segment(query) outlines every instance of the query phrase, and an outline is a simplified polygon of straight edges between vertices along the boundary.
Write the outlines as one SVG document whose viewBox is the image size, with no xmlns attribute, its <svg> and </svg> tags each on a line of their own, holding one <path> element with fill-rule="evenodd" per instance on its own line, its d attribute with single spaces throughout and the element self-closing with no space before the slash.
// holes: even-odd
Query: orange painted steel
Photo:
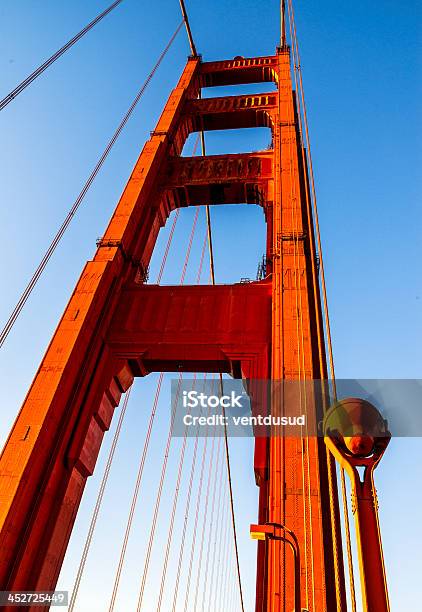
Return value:
<svg viewBox="0 0 422 612">
<path fill-rule="evenodd" d="M 308 187 L 290 73 L 290 54 L 286 46 L 274 56 L 203 63 L 199 57 L 190 57 L 177 86 L 171 94 L 151 138 L 144 147 L 93 259 L 86 264 L 17 418 L 0 459 L 0 583 L 2 589 L 53 590 L 56 583 L 86 481 L 93 472 L 101 443 L 122 393 L 132 384 L 134 378 L 155 371 L 196 371 L 227 372 L 236 377 L 279 380 L 319 378 L 326 368 L 318 330 L 322 325 L 312 220 L 306 197 Z M 300 552 L 301 604 L 314 612 L 345 610 L 342 551 L 333 531 L 339 529 L 336 483 L 332 460 L 328 460 L 323 440 L 312 438 L 256 438 L 254 475 L 260 488 L 259 523 L 285 524 L 296 536 Z M 143 284 L 157 237 L 171 211 L 184 205 L 246 203 L 262 205 L 267 224 L 267 278 L 261 282 L 220 286 L 164 287 Z M 256 612 L 290 612 L 294 606 L 294 563 L 280 541 L 258 544 Z M 253 127 L 266 126 L 272 130 L 273 150 L 247 154 L 210 156 L 199 159 L 179 157 L 188 135 L 194 131 Z M 278 90 L 270 93 L 198 99 L 202 87 L 273 81 Z M 276 395 L 271 409 L 275 413 L 283 408 Z"/>
</svg>

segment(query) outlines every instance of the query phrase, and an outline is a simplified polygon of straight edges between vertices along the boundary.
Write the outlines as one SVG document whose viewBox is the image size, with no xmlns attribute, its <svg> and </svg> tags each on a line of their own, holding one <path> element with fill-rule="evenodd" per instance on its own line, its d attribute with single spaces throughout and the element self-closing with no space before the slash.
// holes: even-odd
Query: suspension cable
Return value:
<svg viewBox="0 0 422 612">
<path fill-rule="evenodd" d="M 211 544 L 214 524 L 216 516 L 215 509 L 217 494 L 217 487 L 221 494 L 221 487 L 224 463 L 223 465 L 223 457 L 220 465 L 220 451 L 217 454 L 217 460 L 215 473 L 215 477 L 213 482 L 211 504 L 211 511 L 209 525 L 209 535 L 207 543 L 204 577 L 202 589 L 201 604 L 200 606 L 201 612 L 205 612 L 205 598 L 207 589 L 209 574 L 209 566 L 211 550 Z M 218 450 L 219 451 L 221 447 L 221 437 L 219 437 Z M 216 486 L 219 481 L 219 487 Z M 197 610 L 196 604 L 194 609 Z"/>
<path fill-rule="evenodd" d="M 184 0 L 179 0 L 179 2 L 183 18 L 185 25 L 191 51 L 191 52 L 193 56 L 197 56 L 197 52 L 193 37 L 187 12 Z"/>
<path fill-rule="evenodd" d="M 221 437 L 218 437 L 217 449 L 215 452 L 216 429 L 217 425 L 214 425 L 212 442 L 206 488 L 205 496 L 204 509 L 202 519 L 202 523 L 201 538 L 196 573 L 194 599 L 193 610 L 197 611 L 197 604 L 199 593 L 199 587 L 202 570 L 202 566 L 204 547 L 205 533 L 208 520 L 212 471 L 215 465 L 215 478 L 217 475 L 218 467 L 220 459 Z M 185 599 L 184 612 L 187 612 L 190 590 L 190 580 L 188 580 Z M 193 548 L 191 551 L 191 559 L 193 559 Z M 200 499 L 197 503 L 197 510 L 199 507 Z M 195 535 L 193 542 L 195 542 L 196 538 Z M 217 459 L 213 459 L 215 455 Z"/>
<path fill-rule="evenodd" d="M 157 385 L 146 436 L 145 439 L 133 494 L 122 545 L 111 598 L 109 606 L 109 612 L 113 611 L 120 581 L 122 571 L 131 529 L 138 498 L 140 487 L 151 436 L 153 424 L 155 419 L 156 412 L 160 395 L 164 374 L 160 373 Z"/>
<path fill-rule="evenodd" d="M 170 447 L 172 439 L 174 423 L 176 414 L 176 408 L 179 400 L 182 378 L 181 372 L 179 375 L 178 384 L 173 404 L 169 429 L 166 444 L 159 483 L 154 510 L 153 518 L 148 542 L 146 558 L 145 560 L 137 606 L 137 612 L 141 610 L 146 581 L 149 568 L 150 560 L 152 549 L 160 506 L 165 477 L 166 473 Z"/>
<path fill-rule="evenodd" d="M 170 231 L 167 243 L 159 272 L 157 279 L 156 284 L 160 284 L 161 282 L 164 271 L 166 264 L 175 229 L 180 212 L 180 208 L 178 208 L 175 213 Z"/>
<path fill-rule="evenodd" d="M 224 538 L 218 561 L 218 576 L 216 580 L 216 584 L 218 588 L 218 603 L 217 610 L 227 610 L 223 605 L 223 598 L 227 588 L 227 579 L 228 573 L 226 570 L 225 563 L 228 556 L 228 548 L 230 545 L 230 521 L 228 516 L 224 515 L 223 518 L 222 523 L 224 527 Z M 226 512 L 231 510 L 227 504 Z M 227 502 L 229 502 L 228 496 L 227 494 Z M 225 492 L 228 494 L 228 490 Z"/>
<path fill-rule="evenodd" d="M 205 463 L 207 455 L 209 432 L 209 425 L 207 424 L 205 432 L 205 436 L 201 464 L 200 476 L 196 499 L 195 516 L 189 561 L 188 573 L 186 583 L 186 590 L 184 604 L 184 612 L 187 612 L 187 608 L 189 600 L 193 565 L 196 541 L 198 532 L 198 524 L 202 497 L 204 477 L 205 467 Z M 205 503 L 204 518 L 204 524 L 205 526 L 208 504 L 208 495 L 211 469 L 214 464 L 213 457 L 214 457 L 215 435 L 215 428 L 214 426 L 212 444 L 209 463 L 210 467 L 208 477 L 207 494 Z M 203 529 L 202 534 L 200 558 L 198 564 L 198 572 L 200 571 L 200 567 L 202 556 L 203 540 L 205 529 Z M 176 591 L 172 611 L 174 612 L 176 604 L 177 593 Z M 211 385 L 211 393 L 213 392 L 214 384 L 214 375 L 213 373 Z"/>
<path fill-rule="evenodd" d="M 217 590 L 218 584 L 218 565 L 221 555 L 221 547 L 224 531 L 222 525 L 223 517 L 223 513 L 225 506 L 224 500 L 225 494 L 225 488 L 223 492 L 222 474 L 221 476 L 217 505 L 217 514 L 215 526 L 214 539 L 212 557 L 208 596 L 208 602 L 206 610 L 212 610 L 212 598 L 215 597 L 214 604 L 216 601 Z M 216 587 L 214 587 L 214 580 L 216 580 Z"/>
<path fill-rule="evenodd" d="M 89 23 L 79 32 L 36 69 L 0 101 L 0 111 L 2 110 L 11 102 L 39 76 L 87 33 L 98 23 L 124 0 L 116 0 L 93 20 Z"/>
<path fill-rule="evenodd" d="M 173 593 L 172 612 L 176 610 L 179 588 L 185 545 L 188 523 L 193 486 L 196 467 L 196 462 L 199 440 L 199 423 L 197 426 L 195 438 L 193 454 L 186 501 L 184 515 L 183 527 L 177 567 L 176 579 Z M 204 380 L 203 391 L 205 391 L 205 387 L 207 374 L 204 374 Z M 205 442 L 207 438 L 208 424 L 205 433 Z M 204 449 L 206 452 L 206 446 L 204 442 Z M 210 407 L 207 411 L 209 416 Z M 201 415 L 202 413 L 202 407 L 201 409 Z"/>
<path fill-rule="evenodd" d="M 146 89 L 183 25 L 183 20 L 176 29 L 157 61 L 116 130 L 82 189 L 44 255 L 25 289 L 19 299 L 5 325 L 0 333 L 0 348 L 2 347 L 7 337 L 20 314 L 59 243 L 96 177 L 138 103 L 143 95 Z"/>
<path fill-rule="evenodd" d="M 207 542 L 205 558 L 204 583 L 203 585 L 201 610 L 203 611 L 204 599 L 209 561 L 210 540 L 212 533 L 212 527 L 214 518 L 215 496 L 219 471 L 222 466 L 221 460 L 221 436 L 218 436 L 217 452 L 215 462 L 214 478 L 212 479 L 213 464 L 210 461 L 210 468 L 208 473 L 207 488 L 204 511 L 201 541 L 199 553 L 198 566 L 196 574 L 195 597 L 193 607 L 195 611 L 199 610 L 199 605 L 198 601 L 199 593 L 199 586 L 201 581 L 202 567 L 204 548 L 205 533 L 207 529 L 207 522 L 209 522 L 209 537 Z M 217 426 L 215 424 L 214 428 L 213 445 L 215 440 Z M 210 493 L 211 491 L 211 513 L 209 510 Z"/>
<path fill-rule="evenodd" d="M 283 49 L 286 43 L 286 22 L 285 15 L 286 17 L 285 4 L 285 0 L 280 0 L 280 45 Z"/>
</svg>

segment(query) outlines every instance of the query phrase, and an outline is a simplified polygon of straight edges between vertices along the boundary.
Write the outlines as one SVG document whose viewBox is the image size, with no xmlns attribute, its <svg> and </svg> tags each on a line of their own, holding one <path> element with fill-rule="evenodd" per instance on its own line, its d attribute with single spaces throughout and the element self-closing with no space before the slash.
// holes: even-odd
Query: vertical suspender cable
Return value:
<svg viewBox="0 0 422 612">
<path fill-rule="evenodd" d="M 183 24 L 183 20 L 176 29 L 157 61 L 116 130 L 82 189 L 44 255 L 42 259 L 14 308 L 10 316 L 0 334 L 0 348 L 2 346 L 25 305 L 25 304 L 45 269 L 50 259 L 61 240 L 64 234 L 76 213 L 79 207 L 113 147 L 154 75 L 171 46 Z"/>
<path fill-rule="evenodd" d="M 153 518 L 149 536 L 146 555 L 142 577 L 136 611 L 140 612 L 142 606 L 145 587 L 149 568 L 152 549 L 161 501 L 162 493 L 167 469 L 170 447 L 172 439 L 174 425 L 176 414 L 176 409 L 179 399 L 182 379 L 182 375 L 180 372 L 174 401 L 172 406 L 171 419 L 164 454 L 159 484 L 155 502 Z"/>
<path fill-rule="evenodd" d="M 188 427 L 185 426 L 183 441 L 180 455 L 175 489 L 174 492 L 172 508 L 166 546 L 165 550 L 163 567 L 162 572 L 157 606 L 155 611 L 160 612 L 163 600 L 165 586 L 169 559 L 174 529 L 175 520 L 183 473 L 184 461 L 188 438 Z M 195 372 L 192 384 L 192 389 L 194 389 L 197 381 L 196 374 Z"/>
<path fill-rule="evenodd" d="M 222 460 L 218 476 L 217 471 L 214 482 L 211 511 L 211 517 L 209 531 L 209 536 L 207 546 L 206 562 L 204 576 L 204 581 L 202 593 L 202 597 L 201 612 L 207 612 L 210 608 L 205 607 L 206 598 L 210 576 L 212 579 L 213 556 L 212 551 L 215 552 L 220 510 L 221 493 L 223 480 L 224 464 Z M 212 584 L 209 585 L 211 591 Z M 213 540 L 214 533 L 216 538 Z"/>
<path fill-rule="evenodd" d="M 217 449 L 215 453 L 216 425 L 214 425 L 212 442 L 206 488 L 202 524 L 201 536 L 198 560 L 196 573 L 194 599 L 193 610 L 196 612 L 199 593 L 199 586 L 201 577 L 205 535 L 209 511 L 209 501 L 211 486 L 211 478 L 213 468 L 215 464 L 215 478 L 216 478 L 220 459 L 221 437 L 218 437 Z M 188 579 L 184 607 L 184 612 L 187 612 L 190 589 L 190 582 Z M 193 553 L 191 550 L 191 559 L 193 559 Z M 213 458 L 216 454 L 216 459 Z"/>
<path fill-rule="evenodd" d="M 172 612 L 176 610 L 178 594 L 184 554 L 186 537 L 188 527 L 188 523 L 192 493 L 196 468 L 196 462 L 199 440 L 199 426 L 198 424 L 195 438 L 194 447 L 189 480 L 187 497 L 185 507 L 182 534 L 179 552 L 175 585 L 173 591 Z M 205 436 L 205 443 L 207 439 L 208 424 L 207 426 Z M 204 391 L 205 389 L 205 383 L 207 374 L 205 374 L 204 379 Z M 204 454 L 206 451 L 206 446 L 204 442 Z"/>
<path fill-rule="evenodd" d="M 225 516 L 223 522 L 225 526 L 224 544 L 223 546 L 222 555 L 219 559 L 218 563 L 219 569 L 219 576 L 217 584 L 219 584 L 218 606 L 216 610 L 226 610 L 223 604 L 224 597 L 228 585 L 227 584 L 228 573 L 225 564 L 229 554 L 230 538 L 230 521 L 225 519 L 229 518 Z M 228 503 L 230 501 L 227 499 Z"/>
<path fill-rule="evenodd" d="M 211 515 L 209 521 L 209 538 L 207 544 L 207 550 L 205 560 L 206 566 L 208 566 L 207 560 L 210 540 L 212 532 L 212 525 L 215 502 L 215 491 L 219 468 L 220 468 L 221 446 L 221 437 L 218 436 L 217 452 L 215 461 L 210 461 L 207 483 L 207 488 L 205 496 L 205 505 L 203 517 L 201 540 L 198 563 L 196 574 L 195 595 L 193 606 L 193 610 L 196 612 L 200 609 L 198 601 L 199 595 L 199 587 L 201 580 L 203 555 L 204 551 L 204 543 L 209 511 L 209 506 L 211 486 L 212 471 L 215 463 L 215 470 L 212 490 L 211 495 Z M 212 444 L 212 456 L 214 452 L 215 439 L 217 426 L 214 424 L 214 432 Z M 205 569 L 204 583 L 203 588 L 205 588 L 205 582 L 207 569 Z"/>
<path fill-rule="evenodd" d="M 186 590 L 183 611 L 187 612 L 188 602 L 189 602 L 192 573 L 196 542 L 198 531 L 198 524 L 201 504 L 205 469 L 205 461 L 207 456 L 207 452 L 209 433 L 209 426 L 207 425 L 206 430 L 201 463 L 201 468 L 198 489 L 196 499 L 195 516 L 189 561 L 188 573 L 186 583 Z M 215 439 L 215 426 L 212 441 L 212 445 L 209 462 L 210 468 L 208 476 L 207 495 L 205 503 L 204 518 L 204 527 L 206 523 L 206 517 L 208 505 L 208 499 L 209 485 L 211 469 L 214 463 L 213 459 L 214 455 Z M 200 557 L 198 563 L 198 574 L 200 571 L 200 567 L 202 559 L 203 541 L 205 526 L 202 530 L 201 547 Z M 213 391 L 214 383 L 214 375 L 212 376 L 211 392 Z M 176 603 L 176 597 L 173 604 L 172 612 L 175 612 Z M 178 592 L 175 589 L 175 598 Z M 202 253 L 204 255 L 204 248 Z"/>
<path fill-rule="evenodd" d="M 167 260 L 169 252 L 175 229 L 180 212 L 180 208 L 178 208 L 175 213 L 170 231 L 169 236 L 166 247 L 157 279 L 156 284 L 160 284 L 163 275 Z"/>
<path fill-rule="evenodd" d="M 219 485 L 219 491 L 217 503 L 217 515 L 215 525 L 212 558 L 208 594 L 208 601 L 206 610 L 212 610 L 214 602 L 214 608 L 218 610 L 216 605 L 218 594 L 218 586 L 222 587 L 218 583 L 218 570 L 221 565 L 221 549 L 224 531 L 223 526 L 223 514 L 225 507 L 225 501 L 224 499 L 226 490 L 223 484 L 222 474 Z M 205 589 L 204 594 L 206 595 Z"/>
<path fill-rule="evenodd" d="M 142 452 L 142 454 L 138 469 L 135 485 L 132 496 L 131 504 L 127 521 L 122 545 L 117 568 L 113 585 L 113 589 L 109 605 L 109 612 L 113 612 L 120 582 L 124 562 L 131 529 L 138 498 L 143 473 L 151 437 L 152 430 L 154 422 L 161 390 L 164 374 L 160 373 L 157 385 L 154 399 Z"/>
<path fill-rule="evenodd" d="M 51 65 L 58 59 L 70 48 L 77 42 L 99 22 L 124 0 L 116 0 L 106 9 L 87 25 L 78 33 L 36 69 L 0 101 L 0 111 L 2 110 L 39 76 Z"/>
</svg>

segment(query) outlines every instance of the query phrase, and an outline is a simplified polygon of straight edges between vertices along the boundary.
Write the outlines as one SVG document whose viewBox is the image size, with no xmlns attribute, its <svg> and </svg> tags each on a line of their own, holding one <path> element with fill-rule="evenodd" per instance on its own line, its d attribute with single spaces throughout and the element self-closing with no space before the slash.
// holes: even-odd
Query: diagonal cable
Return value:
<svg viewBox="0 0 422 612">
<path fill-rule="evenodd" d="M 178 26 L 157 61 L 116 130 L 82 189 L 52 241 L 22 294 L 19 299 L 7 321 L 0 333 L 0 348 L 2 347 L 34 288 L 45 269 L 49 261 L 81 204 L 123 129 L 132 114 L 150 82 L 172 44 L 183 24 L 183 20 Z"/>
<path fill-rule="evenodd" d="M 112 4 L 89 23 L 71 39 L 38 67 L 0 101 L 0 111 L 2 110 L 11 102 L 50 66 L 87 33 L 99 22 L 124 0 L 116 0 Z"/>
</svg>

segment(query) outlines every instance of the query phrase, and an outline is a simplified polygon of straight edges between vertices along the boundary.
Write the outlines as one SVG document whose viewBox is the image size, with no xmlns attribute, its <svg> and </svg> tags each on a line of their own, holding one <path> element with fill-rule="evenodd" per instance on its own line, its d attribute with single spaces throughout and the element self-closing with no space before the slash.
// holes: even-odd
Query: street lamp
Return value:
<svg viewBox="0 0 422 612">
<path fill-rule="evenodd" d="M 340 401 L 327 411 L 324 421 L 324 439 L 327 446 L 339 463 L 348 473 L 352 486 L 352 510 L 355 520 L 362 591 L 363 612 L 389 612 L 389 604 L 378 514 L 378 505 L 374 479 L 374 471 L 381 459 L 391 438 L 387 423 L 377 409 L 369 402 L 356 398 L 349 398 Z M 360 478 L 359 467 L 363 472 L 363 479 Z"/>
<path fill-rule="evenodd" d="M 250 539 L 267 541 L 272 540 L 283 541 L 289 545 L 293 551 L 294 563 L 294 573 L 295 577 L 294 588 L 294 597 L 295 605 L 294 612 L 309 612 L 306 610 L 301 608 L 301 603 L 300 599 L 301 595 L 300 590 L 300 553 L 298 540 L 294 532 L 280 523 L 268 522 L 264 524 L 252 524 L 250 527 Z M 277 534 L 277 530 L 284 532 L 284 535 Z"/>
</svg>

